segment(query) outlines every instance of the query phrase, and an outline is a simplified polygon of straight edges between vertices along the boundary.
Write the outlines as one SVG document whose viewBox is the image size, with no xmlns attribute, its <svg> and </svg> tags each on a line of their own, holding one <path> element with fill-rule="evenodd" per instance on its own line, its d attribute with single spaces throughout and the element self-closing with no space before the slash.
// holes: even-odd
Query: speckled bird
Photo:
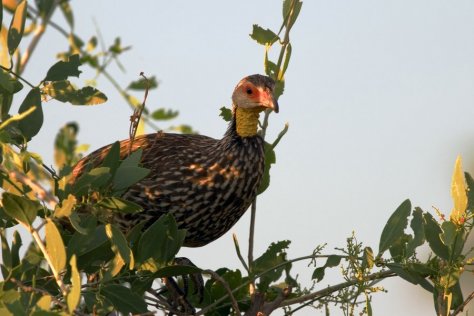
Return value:
<svg viewBox="0 0 474 316">
<path fill-rule="evenodd" d="M 227 130 L 222 139 L 215 139 L 202 135 L 178 134 L 158 132 L 137 137 L 133 142 L 132 150 L 143 149 L 141 165 L 151 171 L 147 176 L 129 188 L 123 195 L 124 199 L 137 203 L 143 208 L 142 212 L 131 214 L 115 213 L 112 220 L 125 232 L 142 222 L 148 227 L 163 214 L 172 213 L 180 228 L 187 230 L 184 246 L 197 247 L 205 245 L 217 239 L 229 230 L 247 210 L 257 194 L 264 170 L 264 142 L 257 132 L 259 113 L 268 108 L 278 113 L 278 104 L 274 96 L 274 81 L 269 77 L 256 74 L 244 78 L 237 84 L 232 95 L 232 119 Z M 80 161 L 73 170 L 73 179 L 77 179 L 88 168 L 100 165 L 110 149 L 111 144 L 95 151 Z M 129 148 L 129 139 L 120 142 L 120 154 L 122 159 L 127 156 Z"/>
</svg>

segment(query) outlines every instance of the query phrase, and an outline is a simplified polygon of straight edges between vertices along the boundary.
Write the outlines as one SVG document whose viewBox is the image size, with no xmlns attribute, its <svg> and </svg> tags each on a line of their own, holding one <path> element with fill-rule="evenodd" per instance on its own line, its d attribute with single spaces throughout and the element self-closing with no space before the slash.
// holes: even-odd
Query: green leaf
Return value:
<svg viewBox="0 0 474 316">
<path fill-rule="evenodd" d="M 283 17 L 285 22 L 284 24 L 291 29 L 291 28 L 295 22 L 301 10 L 302 4 L 303 3 L 299 0 L 284 0 L 283 5 Z M 293 8 L 293 14 L 292 12 L 291 17 L 290 21 L 288 21 L 290 14 L 290 13 Z M 294 1 L 294 5 L 292 9 L 292 4 Z"/>
<path fill-rule="evenodd" d="M 63 241 L 58 229 L 54 223 L 51 219 L 47 218 L 45 227 L 46 237 L 45 236 L 46 244 L 46 248 L 47 252 L 51 258 L 51 263 L 55 269 L 58 273 L 65 269 L 66 265 L 66 252 Z"/>
<path fill-rule="evenodd" d="M 114 306 L 118 311 L 126 315 L 131 313 L 132 314 L 141 314 L 147 312 L 147 305 L 142 297 L 131 291 L 130 289 L 123 286 L 114 284 L 110 284 L 103 287 L 101 292 Z"/>
<path fill-rule="evenodd" d="M 13 234 L 13 239 L 11 249 L 11 263 L 12 267 L 17 267 L 20 263 L 20 256 L 19 251 L 22 245 L 22 241 L 21 236 L 17 230 L 15 230 Z"/>
<path fill-rule="evenodd" d="M 315 282 L 319 282 L 324 278 L 325 274 L 325 267 L 319 267 L 315 269 L 312 275 L 312 279 L 315 280 L 317 281 Z"/>
<path fill-rule="evenodd" d="M 0 69 L 0 89 L 10 94 L 13 94 L 13 84 L 11 76 L 4 70 L 2 69 Z"/>
<path fill-rule="evenodd" d="M 105 232 L 105 226 L 101 225 L 96 227 L 93 232 L 85 236 L 79 233 L 74 233 L 70 240 L 69 240 L 67 249 L 69 258 L 74 254 L 78 257 L 80 257 L 86 254 L 90 253 L 99 248 L 108 242 L 108 238 Z"/>
<path fill-rule="evenodd" d="M 286 250 L 291 242 L 289 240 L 285 240 L 271 244 L 263 254 L 253 262 L 253 268 L 250 270 L 257 274 L 272 268 L 287 261 L 286 256 Z M 268 288 L 271 283 L 277 281 L 281 276 L 284 270 L 285 266 L 281 266 L 281 267 L 272 271 L 268 272 L 261 276 L 258 285 L 259 290 L 264 291 Z"/>
<path fill-rule="evenodd" d="M 316 279 L 317 282 L 319 282 L 324 278 L 325 274 L 325 269 L 328 268 L 333 267 L 337 267 L 340 263 L 342 257 L 337 255 L 329 255 L 324 266 L 316 268 L 314 272 L 313 271 L 312 279 Z"/>
<path fill-rule="evenodd" d="M 407 199 L 399 206 L 391 216 L 387 222 L 382 232 L 379 244 L 379 257 L 391 246 L 400 238 L 404 236 L 404 230 L 407 226 L 408 222 L 408 217 L 411 211 L 411 202 Z"/>
<path fill-rule="evenodd" d="M 107 101 L 107 97 L 100 91 L 95 88 L 88 86 L 77 90 L 70 82 L 66 80 L 60 81 L 55 81 L 45 84 L 43 88 L 43 92 L 47 94 L 53 98 L 61 102 L 67 103 L 71 103 L 73 105 L 94 105 L 101 104 Z"/>
<path fill-rule="evenodd" d="M 415 271 L 404 267 L 400 264 L 396 263 L 387 263 L 386 265 L 390 270 L 394 272 L 403 279 L 413 284 L 422 286 L 425 290 L 432 292 L 434 288 L 433 287 L 425 278 L 425 276 L 421 275 Z"/>
<path fill-rule="evenodd" d="M 136 183 L 144 178 L 149 174 L 150 170 L 145 168 L 139 167 L 138 166 L 140 163 L 142 153 L 141 149 L 135 151 L 129 156 L 125 159 L 122 162 L 116 171 L 113 180 L 113 187 L 115 191 L 119 191 L 127 188 Z"/>
<path fill-rule="evenodd" d="M 42 208 L 40 204 L 36 201 L 29 200 L 23 197 L 18 196 L 10 193 L 4 192 L 2 196 L 2 202 L 5 213 L 19 222 L 28 227 L 30 227 L 36 217 L 37 211 Z"/>
<path fill-rule="evenodd" d="M 440 237 L 441 237 L 441 241 L 448 247 L 451 248 L 453 245 L 455 241 L 457 234 L 456 230 L 456 226 L 453 222 L 449 221 L 445 221 L 441 224 L 441 228 L 443 232 Z"/>
<path fill-rule="evenodd" d="M 467 186 L 467 190 L 468 204 L 467 209 L 473 211 L 474 211 L 474 180 L 470 174 L 466 172 L 465 173 L 465 178 Z"/>
<path fill-rule="evenodd" d="M 27 95 L 24 100 L 20 106 L 18 114 L 20 114 L 27 111 L 34 107 L 34 111 L 19 121 L 19 128 L 23 135 L 28 139 L 30 139 L 38 133 L 41 128 L 43 124 L 43 114 L 41 102 L 41 96 L 39 88 L 33 88 Z"/>
<path fill-rule="evenodd" d="M 25 23 L 26 19 L 27 5 L 27 1 L 23 0 L 17 6 L 9 28 L 8 33 L 7 43 L 10 55 L 13 55 L 18 46 L 21 41 L 24 31 Z"/>
<path fill-rule="evenodd" d="M 285 58 L 282 69 L 282 75 L 278 77 L 284 78 L 283 77 L 284 73 L 285 74 L 289 64 L 289 62 L 291 58 L 292 51 L 292 47 L 290 43 L 288 43 L 288 45 L 286 48 Z"/>
<path fill-rule="evenodd" d="M 151 115 L 153 119 L 158 120 L 170 120 L 175 118 L 179 115 L 179 111 L 176 111 L 169 109 L 160 108 L 160 109 L 154 111 Z"/>
<path fill-rule="evenodd" d="M 143 233 L 138 243 L 137 256 L 136 262 L 143 263 L 150 258 L 154 260 L 160 265 L 164 265 L 172 261 L 183 243 L 185 235 L 185 230 L 178 229 L 175 219 L 169 214 L 162 216 L 147 229 Z"/>
<path fill-rule="evenodd" d="M 443 259 L 449 260 L 449 250 L 447 246 L 442 242 L 441 237 L 442 231 L 439 225 L 432 216 L 431 214 L 425 212 L 424 217 L 424 223 L 425 237 L 429 244 L 432 251 L 437 255 Z"/>
<path fill-rule="evenodd" d="M 275 152 L 273 146 L 266 142 L 265 142 L 264 146 L 265 160 L 265 167 L 260 186 L 258 190 L 258 194 L 261 194 L 269 187 L 270 183 L 270 173 L 271 165 L 275 163 L 276 161 L 276 157 Z"/>
<path fill-rule="evenodd" d="M 99 190 L 108 184 L 111 177 L 109 168 L 105 167 L 98 167 L 100 168 L 95 168 L 85 173 L 75 182 L 73 186 L 72 191 L 76 197 L 82 196 L 88 193 L 89 190 Z"/>
<path fill-rule="evenodd" d="M 168 266 L 161 268 L 156 272 L 152 275 L 156 278 L 163 278 L 180 276 L 185 275 L 189 275 L 198 273 L 202 273 L 202 270 L 199 268 L 194 266 L 184 265 L 171 265 L 173 266 Z"/>
<path fill-rule="evenodd" d="M 155 76 L 146 79 L 145 78 L 141 78 L 138 80 L 131 82 L 127 88 L 127 89 L 134 90 L 145 90 L 146 88 L 151 89 L 157 88 L 158 87 L 158 83 Z"/>
<path fill-rule="evenodd" d="M 250 37 L 262 45 L 271 45 L 277 41 L 278 39 L 279 41 L 279 36 L 269 29 L 264 29 L 256 24 L 254 24 L 253 27 L 252 34 L 251 32 Z"/>
<path fill-rule="evenodd" d="M 424 243 L 425 239 L 424 225 L 423 220 L 423 211 L 418 207 L 416 207 L 413 212 L 413 217 L 411 221 L 410 226 L 414 233 L 414 238 L 407 243 L 407 251 L 406 256 L 408 257 L 414 254 L 416 248 Z"/>
<path fill-rule="evenodd" d="M 6 237 L 5 235 L 5 231 L 4 230 L 0 230 L 0 238 L 2 253 L 2 264 L 8 271 L 9 272 L 13 268 L 12 261 L 11 251 Z M 8 277 L 8 273 L 4 273 L 3 269 L 2 271 L 3 279 L 7 279 Z"/>
<path fill-rule="evenodd" d="M 116 212 L 118 212 L 130 214 L 142 211 L 143 210 L 141 206 L 133 202 L 125 200 L 125 199 L 117 197 L 106 197 L 108 198 L 104 198 L 98 202 L 98 205 L 108 209 L 110 209 Z"/>
<path fill-rule="evenodd" d="M 66 80 L 69 76 L 79 77 L 81 71 L 78 69 L 81 64 L 80 59 L 78 54 L 69 56 L 68 61 L 59 61 L 51 67 L 48 71 L 44 81 L 61 81 Z"/>
<path fill-rule="evenodd" d="M 111 174 L 115 174 L 116 169 L 119 167 L 120 163 L 120 142 L 116 141 L 110 147 L 101 165 L 103 167 L 107 167 L 111 170 L 110 171 Z"/>
<path fill-rule="evenodd" d="M 72 256 L 69 263 L 71 268 L 71 287 L 68 294 L 67 295 L 67 304 L 69 312 L 71 315 L 76 308 L 80 301 L 81 295 L 81 280 L 80 275 L 77 268 L 76 260 L 76 256 L 72 254 Z"/>
<path fill-rule="evenodd" d="M 125 237 L 122 233 L 116 226 L 109 224 L 105 225 L 105 231 L 111 243 L 111 248 L 114 253 L 118 254 L 125 263 L 129 266 L 132 270 L 134 266 L 134 259 L 133 254 L 128 245 L 128 243 Z"/>
<path fill-rule="evenodd" d="M 231 109 L 229 109 L 225 107 L 221 107 L 219 116 L 221 116 L 222 117 L 224 121 L 229 122 L 232 120 L 232 113 Z"/>
</svg>

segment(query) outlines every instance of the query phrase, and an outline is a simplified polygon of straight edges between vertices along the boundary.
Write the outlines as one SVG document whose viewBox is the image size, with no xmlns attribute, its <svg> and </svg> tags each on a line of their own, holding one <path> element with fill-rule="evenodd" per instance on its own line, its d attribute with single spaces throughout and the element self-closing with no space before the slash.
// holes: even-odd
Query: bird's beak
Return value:
<svg viewBox="0 0 474 316">
<path fill-rule="evenodd" d="M 272 109 L 275 113 L 278 113 L 279 111 L 279 106 L 277 101 L 274 96 L 272 92 L 269 92 L 265 94 L 265 97 L 262 103 L 262 106 L 266 108 Z"/>
</svg>

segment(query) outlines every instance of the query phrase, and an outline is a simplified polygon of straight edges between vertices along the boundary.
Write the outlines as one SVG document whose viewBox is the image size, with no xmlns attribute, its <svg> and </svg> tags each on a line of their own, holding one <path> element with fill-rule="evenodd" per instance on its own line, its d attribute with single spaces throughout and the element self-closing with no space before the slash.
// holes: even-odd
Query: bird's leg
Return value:
<svg viewBox="0 0 474 316">
<path fill-rule="evenodd" d="M 172 308 L 185 313 L 193 315 L 195 314 L 195 309 L 187 299 L 185 294 L 183 291 L 172 277 L 168 277 L 163 279 L 163 281 L 169 293 L 168 298 L 168 302 Z M 173 315 L 172 311 L 167 315 Z"/>
<path fill-rule="evenodd" d="M 194 273 L 192 274 L 183 276 L 183 291 L 185 296 L 187 296 L 189 288 L 189 279 L 193 283 L 194 290 L 193 294 L 197 294 L 200 302 L 202 302 L 204 297 L 204 281 L 201 273 Z M 188 266 L 197 267 L 192 261 L 187 258 L 183 257 L 177 257 L 174 262 L 178 265 L 184 265 Z"/>
</svg>

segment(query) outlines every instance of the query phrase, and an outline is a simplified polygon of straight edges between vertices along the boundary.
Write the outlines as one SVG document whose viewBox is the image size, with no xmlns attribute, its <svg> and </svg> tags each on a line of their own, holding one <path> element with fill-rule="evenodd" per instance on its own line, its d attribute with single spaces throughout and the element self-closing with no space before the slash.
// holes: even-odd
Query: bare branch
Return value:
<svg viewBox="0 0 474 316">
<path fill-rule="evenodd" d="M 453 316 L 457 315 L 463 311 L 464 307 L 473 299 L 474 299 L 474 292 L 472 292 L 456 310 L 451 313 L 451 316 Z"/>
<path fill-rule="evenodd" d="M 236 315 L 240 315 L 241 313 L 238 304 L 228 283 L 220 276 L 215 272 L 211 270 L 204 270 L 203 273 L 211 275 L 211 277 L 221 283 L 226 291 L 231 301 Z"/>
</svg>

